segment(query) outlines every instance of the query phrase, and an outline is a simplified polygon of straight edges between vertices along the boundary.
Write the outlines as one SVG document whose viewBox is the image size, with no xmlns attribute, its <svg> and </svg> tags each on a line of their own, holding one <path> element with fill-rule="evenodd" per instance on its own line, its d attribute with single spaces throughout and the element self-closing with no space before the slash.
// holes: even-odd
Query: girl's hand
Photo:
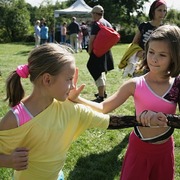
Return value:
<svg viewBox="0 0 180 180">
<path fill-rule="evenodd" d="M 78 102 L 78 98 L 82 90 L 84 89 L 85 85 L 86 84 L 83 84 L 79 87 L 77 87 L 78 75 L 78 69 L 76 69 L 76 70 L 73 81 L 74 87 L 70 92 L 68 98 L 68 99 L 74 102 Z"/>
<path fill-rule="evenodd" d="M 10 159 L 9 163 L 10 167 L 18 171 L 27 169 L 28 165 L 28 150 L 27 148 L 19 147 L 21 148 L 16 148 L 11 154 L 9 158 Z"/>
<path fill-rule="evenodd" d="M 165 115 L 163 113 L 159 112 L 157 113 L 153 111 L 147 110 L 149 111 L 144 111 L 139 115 L 137 117 L 137 121 L 140 123 L 142 123 L 142 125 L 147 127 L 154 126 L 167 126 L 167 119 Z"/>
</svg>

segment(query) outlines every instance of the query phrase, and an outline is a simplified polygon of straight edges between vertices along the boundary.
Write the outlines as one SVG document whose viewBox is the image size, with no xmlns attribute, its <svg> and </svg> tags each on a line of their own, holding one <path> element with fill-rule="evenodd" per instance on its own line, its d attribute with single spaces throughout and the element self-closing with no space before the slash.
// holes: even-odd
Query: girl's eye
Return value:
<svg viewBox="0 0 180 180">
<path fill-rule="evenodd" d="M 149 51 L 149 54 L 154 54 L 154 52 L 153 51 Z"/>
<path fill-rule="evenodd" d="M 165 57 L 167 56 L 164 54 L 160 54 L 160 56 Z"/>
</svg>

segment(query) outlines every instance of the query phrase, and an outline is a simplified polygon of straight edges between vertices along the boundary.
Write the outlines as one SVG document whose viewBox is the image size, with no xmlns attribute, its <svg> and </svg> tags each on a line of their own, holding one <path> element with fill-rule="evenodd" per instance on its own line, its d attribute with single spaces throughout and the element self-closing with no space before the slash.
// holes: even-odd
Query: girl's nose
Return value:
<svg viewBox="0 0 180 180">
<path fill-rule="evenodd" d="M 155 63 L 157 63 L 158 60 L 156 55 L 155 54 L 152 58 L 152 61 Z"/>
</svg>

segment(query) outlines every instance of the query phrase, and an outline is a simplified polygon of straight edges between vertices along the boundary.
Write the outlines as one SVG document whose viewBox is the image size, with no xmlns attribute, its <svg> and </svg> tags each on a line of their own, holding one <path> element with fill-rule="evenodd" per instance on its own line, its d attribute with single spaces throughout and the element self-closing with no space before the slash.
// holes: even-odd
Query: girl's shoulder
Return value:
<svg viewBox="0 0 180 180">
<path fill-rule="evenodd" d="M 10 109 L 5 116 L 0 120 L 0 130 L 6 130 L 13 129 L 18 127 L 16 118 L 12 111 Z"/>
</svg>

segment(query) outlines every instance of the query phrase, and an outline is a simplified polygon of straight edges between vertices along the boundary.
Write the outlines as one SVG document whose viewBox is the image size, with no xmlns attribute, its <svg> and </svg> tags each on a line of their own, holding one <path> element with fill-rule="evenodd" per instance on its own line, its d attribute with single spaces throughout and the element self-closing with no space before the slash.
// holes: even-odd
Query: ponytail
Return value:
<svg viewBox="0 0 180 180">
<path fill-rule="evenodd" d="M 16 70 L 17 71 L 13 71 L 9 76 L 6 81 L 6 97 L 5 101 L 8 100 L 9 100 L 9 106 L 12 107 L 18 104 L 24 96 L 25 93 L 21 83 L 20 78 L 28 78 L 29 72 L 29 70 L 28 65 L 19 65 Z"/>
</svg>

